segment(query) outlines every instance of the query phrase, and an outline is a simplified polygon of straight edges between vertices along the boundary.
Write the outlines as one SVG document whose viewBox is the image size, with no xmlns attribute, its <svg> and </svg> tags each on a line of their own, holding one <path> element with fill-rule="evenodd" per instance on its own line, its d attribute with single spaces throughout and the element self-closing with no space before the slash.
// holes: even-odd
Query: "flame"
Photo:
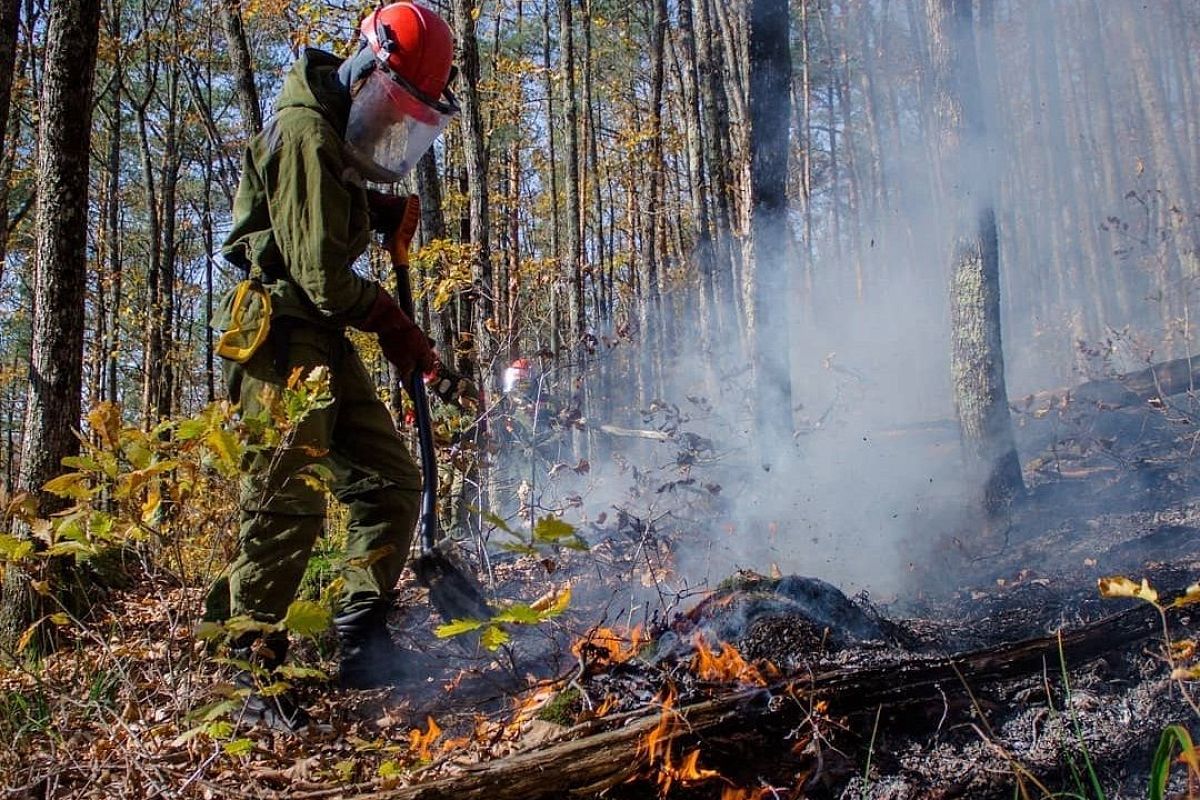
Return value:
<svg viewBox="0 0 1200 800">
<path fill-rule="evenodd" d="M 764 800 L 772 794 L 771 790 L 766 787 L 754 788 L 754 789 L 731 786 L 725 786 L 722 791 L 721 800 Z"/>
<path fill-rule="evenodd" d="M 431 746 L 441 736 L 442 730 L 430 715 L 427 719 L 428 730 L 423 734 L 419 728 L 412 729 L 409 734 L 409 745 L 410 751 L 423 761 L 428 761 L 432 760 Z"/>
<path fill-rule="evenodd" d="M 676 695 L 673 685 L 668 684 L 664 692 L 662 702 L 663 712 L 656 727 L 647 735 L 646 742 L 647 759 L 652 764 L 659 760 L 667 752 L 667 748 L 678 726 L 678 722 L 674 710 Z"/>
<path fill-rule="evenodd" d="M 596 718 L 603 717 L 608 714 L 617 703 L 618 699 L 616 695 L 608 694 L 593 713 Z"/>
<path fill-rule="evenodd" d="M 676 695 L 673 685 L 668 684 L 662 696 L 662 713 L 656 726 L 645 738 L 646 757 L 649 764 L 657 768 L 657 779 L 660 795 L 665 797 L 674 783 L 690 784 L 720 777 L 720 773 L 699 767 L 700 749 L 695 749 L 686 754 L 680 762 L 676 765 L 673 744 L 682 727 L 679 716 L 675 709 Z"/>
<path fill-rule="evenodd" d="M 690 668 L 701 680 L 726 683 L 733 682 L 758 686 L 764 686 L 768 683 L 759 668 L 747 662 L 733 646 L 724 642 L 720 643 L 720 652 L 717 653 L 710 649 L 702 636 L 698 634 L 692 641 L 697 653 L 692 660 Z"/>
<path fill-rule="evenodd" d="M 642 646 L 651 639 L 640 624 L 624 634 L 616 629 L 604 627 L 597 627 L 590 630 L 572 645 L 571 651 L 578 659 L 585 660 L 585 651 L 593 660 L 604 661 L 613 664 L 625 663 L 635 657 Z"/>
</svg>

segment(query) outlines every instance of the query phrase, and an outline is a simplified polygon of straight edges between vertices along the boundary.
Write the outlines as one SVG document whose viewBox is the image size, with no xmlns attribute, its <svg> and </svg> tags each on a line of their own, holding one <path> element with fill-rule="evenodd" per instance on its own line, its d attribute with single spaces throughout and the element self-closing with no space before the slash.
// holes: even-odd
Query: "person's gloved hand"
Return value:
<svg viewBox="0 0 1200 800">
<path fill-rule="evenodd" d="M 424 373 L 433 371 L 437 363 L 437 358 L 426 335 L 398 305 L 389 293 L 380 286 L 378 295 L 366 318 L 356 326 L 363 331 L 376 333 L 385 358 L 395 366 L 402 377 L 407 378 L 415 368 Z"/>
<path fill-rule="evenodd" d="M 461 409 L 466 410 L 467 406 L 474 406 L 478 401 L 479 390 L 475 383 L 467 377 L 452 371 L 439 361 L 432 373 L 425 375 L 426 384 L 431 393 L 438 397 L 442 402 L 454 405 Z"/>
<path fill-rule="evenodd" d="M 408 200 L 408 195 L 395 195 L 382 193 L 374 190 L 367 190 L 368 209 L 371 228 L 386 238 L 392 235 L 403 217 Z"/>
</svg>

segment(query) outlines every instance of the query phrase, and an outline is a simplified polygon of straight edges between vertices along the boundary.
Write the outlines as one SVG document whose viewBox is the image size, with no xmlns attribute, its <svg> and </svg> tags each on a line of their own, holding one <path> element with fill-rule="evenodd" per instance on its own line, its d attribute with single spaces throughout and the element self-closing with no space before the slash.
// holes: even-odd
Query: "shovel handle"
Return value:
<svg viewBox="0 0 1200 800">
<path fill-rule="evenodd" d="M 437 470 L 431 414 L 425 383 L 419 370 L 414 369 L 405 381 L 405 388 L 413 402 L 423 482 L 419 524 L 421 549 L 424 554 L 432 551 L 438 537 L 438 523 L 436 502 L 437 488 Z M 415 321 L 415 306 L 409 273 L 409 246 L 420 218 L 420 203 L 417 195 L 410 195 L 398 225 L 386 242 L 397 284 L 397 301 L 402 310 Z"/>
</svg>

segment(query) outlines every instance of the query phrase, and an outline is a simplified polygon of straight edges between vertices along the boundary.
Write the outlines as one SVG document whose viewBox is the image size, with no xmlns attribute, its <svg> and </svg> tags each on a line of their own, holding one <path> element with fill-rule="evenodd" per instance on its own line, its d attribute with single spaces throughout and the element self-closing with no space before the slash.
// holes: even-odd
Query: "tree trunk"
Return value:
<svg viewBox="0 0 1200 800">
<path fill-rule="evenodd" d="M 39 513 L 46 516 L 61 507 L 61 501 L 42 492 L 40 487 L 62 471 L 62 459 L 79 452 L 75 431 L 80 424 L 87 261 L 88 206 L 92 97 L 100 17 L 100 0 L 58 0 L 51 4 L 47 23 L 44 70 L 39 107 L 37 174 L 38 187 L 32 342 L 19 487 L 35 495 Z M 36 618 L 40 596 L 31 591 L 21 569 L 5 570 L 0 616 L 0 643 L 10 650 L 22 630 Z"/>
<path fill-rule="evenodd" d="M 571 281 L 569 308 L 571 331 L 570 351 L 573 358 L 582 357 L 583 351 L 579 348 L 587 328 L 582 257 L 582 245 L 579 226 L 580 214 L 578 124 L 578 104 L 576 98 L 573 16 L 571 0 L 563 0 L 559 4 L 560 37 L 559 42 L 559 63 L 562 74 L 562 89 L 564 109 L 565 151 L 566 174 L 565 179 L 566 208 L 564 222 L 566 271 Z"/>
<path fill-rule="evenodd" d="M 254 77 L 253 63 L 240 11 L 239 0 L 220 0 L 219 4 L 231 60 L 231 65 L 235 80 L 237 99 L 244 122 L 251 134 L 256 134 L 263 129 L 263 119 Z"/>
<path fill-rule="evenodd" d="M 982 507 L 989 520 L 1000 521 L 1011 503 L 1025 494 L 1008 407 L 1000 324 L 999 256 L 995 216 L 991 206 L 994 189 L 990 178 L 977 178 L 985 129 L 979 104 L 980 83 L 974 45 L 971 0 L 926 0 L 936 98 L 935 113 L 942 129 L 947 166 L 953 179 L 945 182 L 958 188 L 951 207 L 962 209 L 957 219 L 951 270 L 951 374 L 968 478 L 978 482 L 982 495 Z"/>
<path fill-rule="evenodd" d="M 4 149 L 10 114 L 13 78 L 16 71 L 18 34 L 20 18 L 20 0 L 0 0 L 0 147 Z M 7 257 L 8 182 L 7 167 L 11 167 L 11 163 L 7 163 L 5 173 L 5 180 L 0 183 L 0 277 L 4 274 L 4 263 Z M 11 157 L 6 155 L 6 161 L 11 162 Z"/>
<path fill-rule="evenodd" d="M 455 0 L 452 5 L 456 38 L 459 46 L 462 102 L 461 127 L 466 174 L 469 218 L 469 240 L 474 249 L 472 265 L 473 295 L 473 325 L 470 330 L 473 338 L 475 368 L 489 397 L 497 390 L 495 370 L 490 367 L 495 354 L 492 331 L 496 323 L 495 317 L 492 268 L 490 248 L 490 218 L 487 183 L 488 167 L 488 153 L 485 145 L 479 93 L 480 63 L 474 22 L 479 12 L 475 0 Z"/>
<path fill-rule="evenodd" d="M 790 441 L 793 432 L 790 363 L 790 233 L 786 190 L 790 140 L 790 89 L 792 64 L 789 41 L 789 12 L 787 0 L 752 0 L 749 10 L 749 97 L 752 207 L 751 219 L 756 280 L 751 330 L 752 354 L 758 390 L 755 394 L 757 431 L 765 464 L 783 441 Z"/>
</svg>

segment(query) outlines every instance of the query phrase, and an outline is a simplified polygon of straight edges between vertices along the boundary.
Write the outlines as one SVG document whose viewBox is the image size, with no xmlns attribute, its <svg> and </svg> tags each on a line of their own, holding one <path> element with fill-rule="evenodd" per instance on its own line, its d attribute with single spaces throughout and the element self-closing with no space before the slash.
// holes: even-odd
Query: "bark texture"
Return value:
<svg viewBox="0 0 1200 800">
<path fill-rule="evenodd" d="M 61 0 L 52 4 L 47 25 L 43 83 L 41 87 L 37 169 L 38 186 L 32 342 L 23 440 L 18 488 L 34 493 L 41 515 L 55 512 L 62 502 L 41 493 L 39 488 L 62 470 L 62 458 L 78 453 L 77 429 L 81 416 L 87 252 L 89 165 L 93 83 L 100 17 L 100 0 Z M 38 596 L 32 594 L 19 569 L 5 571 L 0 617 L 0 644 L 9 645 L 35 617 Z"/>
<path fill-rule="evenodd" d="M 1001 333 L 998 237 L 992 202 L 994 186 L 981 161 L 984 127 L 978 66 L 975 52 L 971 0 L 926 0 L 926 5 L 935 90 L 935 113 L 943 138 L 944 163 L 942 192 L 951 208 L 959 209 L 951 265 L 951 373 L 968 479 L 981 488 L 983 509 L 989 518 L 1000 518 L 1009 505 L 1025 493 L 1008 407 Z"/>
</svg>

